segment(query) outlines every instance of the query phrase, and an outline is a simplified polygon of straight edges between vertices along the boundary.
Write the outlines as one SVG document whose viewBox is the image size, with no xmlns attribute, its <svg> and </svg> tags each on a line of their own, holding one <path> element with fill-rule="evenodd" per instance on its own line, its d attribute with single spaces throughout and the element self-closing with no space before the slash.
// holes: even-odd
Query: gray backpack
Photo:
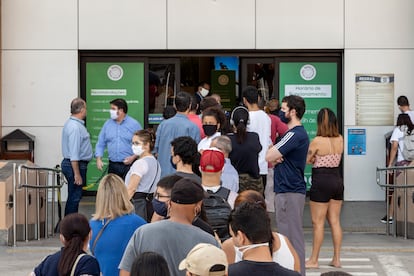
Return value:
<svg viewBox="0 0 414 276">
<path fill-rule="evenodd" d="M 403 146 L 402 154 L 405 160 L 409 161 L 413 161 L 414 159 L 414 130 L 410 131 L 412 132 L 408 134 L 406 129 L 404 129 Z"/>
</svg>

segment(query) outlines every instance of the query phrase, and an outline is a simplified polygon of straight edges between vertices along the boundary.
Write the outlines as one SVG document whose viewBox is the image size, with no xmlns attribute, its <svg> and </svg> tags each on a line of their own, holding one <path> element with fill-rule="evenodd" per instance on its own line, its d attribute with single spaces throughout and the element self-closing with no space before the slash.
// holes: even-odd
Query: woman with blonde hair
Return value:
<svg viewBox="0 0 414 276">
<path fill-rule="evenodd" d="M 310 189 L 310 208 L 313 227 L 313 245 L 311 257 L 306 263 L 306 268 L 319 268 L 318 259 L 320 250 L 324 236 L 324 229 L 325 219 L 327 219 L 331 228 L 334 248 L 334 253 L 330 265 L 336 267 L 340 267 L 340 249 L 342 241 L 342 231 L 340 223 L 340 215 L 343 198 L 344 189 L 343 182 L 339 166 L 342 158 L 343 148 L 343 138 L 339 133 L 337 119 L 333 111 L 328 108 L 322 108 L 317 115 L 317 135 L 309 145 L 307 159 L 307 163 L 313 165 L 312 172 L 312 185 Z"/>
<path fill-rule="evenodd" d="M 300 264 L 299 257 L 290 242 L 288 238 L 276 232 L 272 232 L 272 239 L 269 245 L 271 252 L 273 261 L 278 263 L 282 266 L 291 270 L 300 271 Z M 256 204 L 266 210 L 266 205 L 265 200 L 262 194 L 256 191 L 252 190 L 245 190 L 238 195 L 235 201 L 234 209 L 246 202 Z M 240 252 L 236 249 L 232 238 L 223 241 L 222 248 L 226 254 L 229 265 L 238 262 L 242 260 L 242 256 L 240 256 Z"/>
<path fill-rule="evenodd" d="M 129 198 L 126 187 L 122 179 L 118 176 L 114 174 L 107 174 L 100 182 L 97 193 L 96 200 L 96 209 L 95 213 L 90 221 L 90 225 L 92 229 L 92 237 L 90 241 L 90 249 L 92 254 L 97 258 L 103 275 L 118 275 L 119 271 L 118 267 L 126 247 L 130 238 L 137 228 L 147 223 L 143 219 L 134 213 L 134 207 Z"/>
<path fill-rule="evenodd" d="M 134 153 L 138 158 L 131 167 L 125 178 L 125 183 L 127 186 L 128 194 L 134 205 L 135 213 L 143 218 L 148 222 L 151 220 L 153 213 L 152 205 L 151 203 L 157 182 L 159 181 L 161 173 L 160 165 L 152 153 L 155 143 L 155 134 L 152 129 L 146 129 L 135 132 L 132 138 L 132 149 Z"/>
</svg>

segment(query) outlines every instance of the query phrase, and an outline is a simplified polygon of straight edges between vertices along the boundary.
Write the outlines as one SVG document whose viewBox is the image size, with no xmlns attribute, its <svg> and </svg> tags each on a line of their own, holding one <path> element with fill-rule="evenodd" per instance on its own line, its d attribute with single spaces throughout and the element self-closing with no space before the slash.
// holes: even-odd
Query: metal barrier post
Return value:
<svg viewBox="0 0 414 276">
<path fill-rule="evenodd" d="M 13 163 L 13 247 L 16 247 L 16 233 L 17 229 L 16 220 L 16 183 L 16 163 Z"/>
<path fill-rule="evenodd" d="M 60 179 L 61 170 L 58 167 L 54 168 L 50 168 L 32 167 L 24 165 L 19 165 L 17 177 L 18 177 L 18 184 L 16 184 L 16 164 L 13 164 L 13 169 L 14 173 L 13 178 L 13 224 L 14 238 L 13 245 L 16 246 L 16 209 L 17 207 L 16 190 L 24 188 L 25 196 L 25 241 L 29 242 L 28 227 L 28 200 L 32 201 L 32 197 L 28 197 L 28 189 L 34 189 L 37 195 L 36 202 L 36 224 L 34 229 L 36 238 L 40 241 L 41 235 L 40 208 L 43 202 L 40 198 L 40 189 L 44 190 L 46 194 L 44 198 L 46 204 L 45 209 L 46 214 L 45 221 L 45 237 L 50 235 L 48 233 L 49 220 L 48 193 L 50 189 L 52 192 L 52 223 L 51 228 L 52 234 L 54 237 L 55 207 L 55 195 L 56 189 L 59 189 L 59 194 L 63 183 Z M 36 179 L 34 184 L 28 184 L 28 171 L 30 170 L 36 172 Z M 40 185 L 40 177 L 42 173 L 46 173 L 46 181 L 45 185 Z M 22 182 L 22 169 L 26 170 L 24 174 L 26 179 Z M 53 177 L 52 181 L 50 181 L 49 177 Z"/>
<path fill-rule="evenodd" d="M 408 201 L 407 194 L 407 188 L 404 188 L 404 239 L 407 239 L 408 233 L 408 223 L 407 206 L 407 199 Z M 405 186 L 407 186 L 407 171 L 405 171 L 405 176 L 404 174 L 405 182 Z"/>
</svg>

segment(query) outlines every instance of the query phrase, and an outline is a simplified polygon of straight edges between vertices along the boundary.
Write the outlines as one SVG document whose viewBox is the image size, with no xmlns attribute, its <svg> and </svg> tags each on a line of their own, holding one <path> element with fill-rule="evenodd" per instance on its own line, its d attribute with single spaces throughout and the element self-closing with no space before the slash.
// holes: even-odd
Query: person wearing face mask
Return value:
<svg viewBox="0 0 414 276">
<path fill-rule="evenodd" d="M 228 272 L 229 276 L 261 275 L 265 276 L 276 275 L 300 275 L 298 272 L 288 269 L 273 261 L 272 256 L 272 232 L 270 223 L 270 219 L 265 209 L 257 203 L 244 202 L 233 210 L 229 219 L 229 228 L 236 251 L 241 261 L 229 265 Z"/>
<path fill-rule="evenodd" d="M 211 107 L 203 111 L 202 116 L 202 126 L 206 137 L 201 140 L 198 144 L 198 151 L 201 152 L 206 149 L 210 148 L 211 143 L 213 139 L 221 135 L 221 127 L 225 122 L 226 118 L 222 110 L 214 107 Z"/>
<path fill-rule="evenodd" d="M 151 201 L 156 187 L 156 183 L 159 181 L 161 173 L 161 168 L 158 162 L 151 152 L 154 148 L 155 140 L 155 134 L 152 129 L 147 129 L 136 132 L 132 138 L 132 145 L 131 147 L 134 154 L 139 157 L 132 165 L 125 178 L 125 183 L 127 186 L 128 194 L 134 205 L 136 213 L 147 221 L 151 220 L 153 211 Z"/>
<path fill-rule="evenodd" d="M 207 243 L 219 247 L 218 241 L 211 235 L 192 225 L 192 223 L 201 211 L 202 201 L 204 197 L 204 191 L 200 185 L 188 179 L 184 178 L 175 183 L 172 189 L 168 206 L 168 210 L 169 218 L 157 222 L 144 225 L 137 229 L 128 244 L 119 266 L 120 270 L 120 276 L 130 275 L 132 265 L 136 257 L 143 252 L 150 251 L 157 253 L 164 257 L 168 265 L 171 275 L 180 275 L 184 276 L 186 272 L 178 270 L 179 264 L 193 247 L 199 243 Z"/>
<path fill-rule="evenodd" d="M 296 252 L 290 242 L 285 236 L 280 234 L 276 232 L 272 232 L 272 239 L 269 245 L 272 249 L 272 260 L 275 262 L 288 269 L 294 270 L 300 272 L 300 263 L 299 258 Z M 236 208 L 246 202 L 255 203 L 260 206 L 266 211 L 266 204 L 263 195 L 256 191 L 250 190 L 245 190 L 238 195 L 236 199 L 234 204 L 235 208 Z M 228 264 L 236 263 L 242 260 L 241 252 L 237 250 L 234 245 L 233 239 L 231 238 L 222 243 L 222 247 L 227 256 Z"/>
<path fill-rule="evenodd" d="M 305 243 L 303 231 L 303 212 L 305 203 L 306 189 L 306 183 L 304 179 L 304 173 L 309 144 L 309 138 L 307 132 L 301 122 L 302 116 L 304 115 L 306 107 L 304 99 L 296 95 L 289 95 L 282 99 L 282 110 L 288 120 L 288 130 L 282 137 L 280 141 L 268 149 L 266 155 L 266 161 L 271 162 L 274 166 L 274 187 L 275 197 L 274 201 L 275 205 L 276 220 L 279 232 L 288 237 L 299 256 L 301 264 L 301 273 L 305 276 Z"/>
<path fill-rule="evenodd" d="M 168 205 L 171 198 L 171 192 L 176 182 L 184 178 L 177 175 L 171 175 L 163 178 L 158 182 L 156 192 L 154 193 L 154 197 L 152 201 L 154 212 L 151 222 L 163 220 L 169 217 L 168 212 Z M 202 206 L 200 214 L 193 220 L 192 224 L 215 237 L 214 231 L 211 226 L 206 222 L 207 220 L 205 212 L 203 206 Z"/>
<path fill-rule="evenodd" d="M 135 132 L 142 129 L 140 123 L 133 118 L 127 115 L 128 107 L 126 101 L 123 99 L 118 98 L 111 101 L 110 104 L 110 119 L 105 122 L 99 134 L 95 149 L 96 165 L 99 170 L 103 170 L 104 165 L 102 159 L 106 147 L 107 149 L 109 162 L 108 169 L 108 173 L 113 173 L 118 175 L 124 179 L 132 163 L 136 160 L 137 156 L 133 154 L 130 143 L 133 135 Z"/>
<path fill-rule="evenodd" d="M 198 170 L 200 155 L 197 150 L 197 143 L 191 137 L 187 136 L 182 136 L 174 139 L 171 143 L 171 158 L 170 160 L 171 164 L 176 170 L 174 174 L 182 177 L 189 178 L 199 184 L 201 184 L 201 179 L 199 175 L 195 173 L 196 168 Z"/>
<path fill-rule="evenodd" d="M 200 108 L 200 104 L 203 99 L 209 95 L 210 89 L 210 84 L 205 81 L 203 81 L 198 84 L 196 94 L 195 92 L 195 97 L 199 105 L 199 109 L 197 110 L 197 114 L 199 114 L 201 113 Z"/>
</svg>

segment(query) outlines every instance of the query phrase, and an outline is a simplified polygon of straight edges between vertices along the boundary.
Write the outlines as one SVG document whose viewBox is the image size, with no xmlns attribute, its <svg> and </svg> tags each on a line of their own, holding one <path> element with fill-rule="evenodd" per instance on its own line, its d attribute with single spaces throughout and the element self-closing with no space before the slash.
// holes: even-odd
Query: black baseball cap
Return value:
<svg viewBox="0 0 414 276">
<path fill-rule="evenodd" d="M 195 182 L 188 178 L 184 178 L 176 182 L 172 189 L 171 194 L 171 201 L 178 204 L 193 204 L 203 200 L 204 196 L 204 191 L 200 184 L 195 183 Z"/>
</svg>

